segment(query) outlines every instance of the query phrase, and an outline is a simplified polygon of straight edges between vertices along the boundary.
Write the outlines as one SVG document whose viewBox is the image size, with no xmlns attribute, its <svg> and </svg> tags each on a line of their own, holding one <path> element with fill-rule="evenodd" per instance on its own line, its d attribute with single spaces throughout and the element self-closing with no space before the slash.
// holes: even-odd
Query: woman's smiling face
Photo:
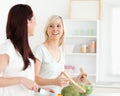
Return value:
<svg viewBox="0 0 120 96">
<path fill-rule="evenodd" d="M 63 34 L 63 25 L 61 19 L 59 19 L 55 20 L 55 21 L 50 23 L 47 29 L 47 32 L 49 39 L 60 39 L 60 38 Z"/>
</svg>

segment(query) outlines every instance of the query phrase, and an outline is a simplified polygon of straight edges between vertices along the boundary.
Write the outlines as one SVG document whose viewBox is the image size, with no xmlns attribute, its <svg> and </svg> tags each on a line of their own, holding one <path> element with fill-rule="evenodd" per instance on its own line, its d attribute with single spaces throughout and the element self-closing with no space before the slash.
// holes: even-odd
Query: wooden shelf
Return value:
<svg viewBox="0 0 120 96">
<path fill-rule="evenodd" d="M 66 40 L 68 38 L 96 38 L 96 36 L 85 36 L 73 35 L 70 35 L 66 36 Z"/>
<path fill-rule="evenodd" d="M 71 56 L 75 55 L 79 56 L 83 55 L 82 56 L 84 55 L 85 56 L 96 56 L 96 53 L 66 53 L 66 55 L 71 55 Z"/>
</svg>

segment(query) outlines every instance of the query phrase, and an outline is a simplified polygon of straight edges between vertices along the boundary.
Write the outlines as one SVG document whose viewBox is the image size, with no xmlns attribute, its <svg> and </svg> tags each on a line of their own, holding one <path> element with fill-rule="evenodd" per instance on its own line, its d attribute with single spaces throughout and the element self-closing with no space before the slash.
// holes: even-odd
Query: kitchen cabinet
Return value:
<svg viewBox="0 0 120 96">
<path fill-rule="evenodd" d="M 89 78 L 91 78 L 93 81 L 94 83 L 96 76 L 96 67 L 99 59 L 98 58 L 99 38 L 98 39 L 99 33 L 99 21 L 97 20 L 89 20 L 73 19 L 64 19 L 65 29 L 65 47 L 64 45 L 65 51 L 65 59 L 66 57 L 65 66 L 65 71 L 66 71 L 72 76 L 78 75 L 80 70 L 79 70 L 81 66 L 88 74 Z"/>
<path fill-rule="evenodd" d="M 99 19 L 100 21 L 101 17 L 101 0 L 69 0 L 69 18 L 77 18 L 92 19 Z"/>
</svg>

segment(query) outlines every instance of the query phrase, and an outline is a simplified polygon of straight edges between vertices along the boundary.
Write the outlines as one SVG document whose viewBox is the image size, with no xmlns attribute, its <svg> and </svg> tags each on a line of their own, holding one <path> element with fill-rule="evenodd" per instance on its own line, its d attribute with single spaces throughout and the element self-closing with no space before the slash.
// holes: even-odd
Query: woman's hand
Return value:
<svg viewBox="0 0 120 96">
<path fill-rule="evenodd" d="M 38 85 L 33 81 L 24 77 L 21 77 L 20 79 L 20 83 L 26 87 L 27 88 L 33 91 L 37 92 L 38 90 Z"/>
<path fill-rule="evenodd" d="M 77 81 L 80 82 L 86 82 L 87 78 L 87 74 L 85 73 L 80 73 L 77 77 Z"/>
<path fill-rule="evenodd" d="M 85 84 L 87 80 L 88 82 L 87 75 L 82 68 L 80 68 L 80 72 L 82 72 L 77 76 L 79 77 L 77 77 L 79 82 L 84 82 Z"/>
<path fill-rule="evenodd" d="M 83 70 L 84 69 L 80 68 L 80 72 L 81 72 L 79 76 L 78 74 L 77 80 L 78 78 L 78 82 L 83 82 L 87 84 L 91 85 L 91 82 L 88 80 L 87 75 Z"/>
<path fill-rule="evenodd" d="M 60 86 L 62 86 L 60 87 L 65 86 L 69 84 L 69 79 L 64 76 L 62 71 L 57 78 L 55 80 L 56 85 Z"/>
</svg>

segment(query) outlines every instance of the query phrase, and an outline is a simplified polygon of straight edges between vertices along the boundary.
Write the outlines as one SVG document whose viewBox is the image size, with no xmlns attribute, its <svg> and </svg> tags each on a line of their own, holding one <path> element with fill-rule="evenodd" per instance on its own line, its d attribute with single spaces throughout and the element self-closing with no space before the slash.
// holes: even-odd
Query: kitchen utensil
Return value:
<svg viewBox="0 0 120 96">
<path fill-rule="evenodd" d="M 41 88 L 38 88 L 38 94 L 39 92 L 41 96 L 56 96 L 56 94 L 48 91 Z"/>
<path fill-rule="evenodd" d="M 73 80 L 66 72 L 63 72 L 64 76 L 65 76 L 73 83 L 76 88 L 76 90 L 77 88 L 80 93 L 85 93 L 85 89 L 84 89 Z"/>
</svg>

